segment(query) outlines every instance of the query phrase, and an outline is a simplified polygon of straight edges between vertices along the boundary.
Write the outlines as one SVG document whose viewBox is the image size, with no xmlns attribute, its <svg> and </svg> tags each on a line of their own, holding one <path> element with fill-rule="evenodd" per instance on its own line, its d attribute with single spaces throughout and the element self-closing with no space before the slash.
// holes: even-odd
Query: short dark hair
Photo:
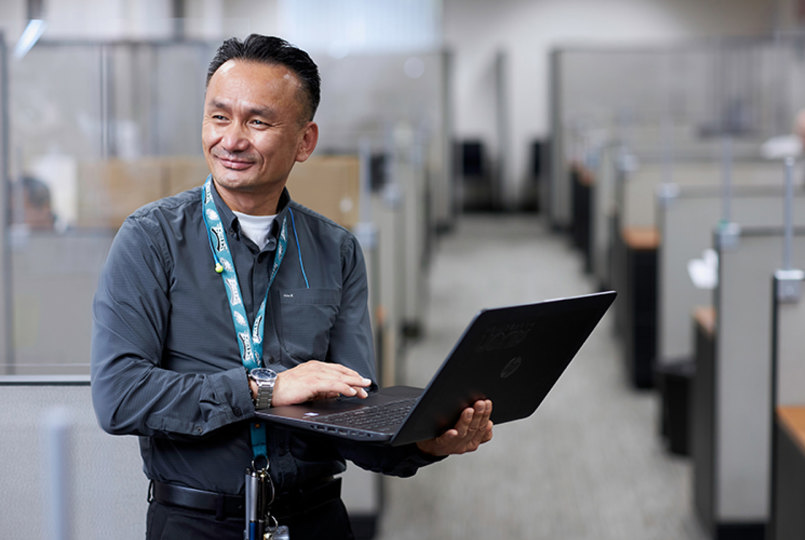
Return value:
<svg viewBox="0 0 805 540">
<path fill-rule="evenodd" d="M 290 44 L 281 38 L 256 34 L 252 34 L 243 41 L 233 38 L 225 40 L 219 48 L 209 65 L 206 80 L 207 86 L 214 73 L 226 62 L 233 59 L 262 62 L 271 65 L 282 65 L 293 71 L 301 81 L 307 99 L 308 113 L 308 120 L 312 120 L 314 116 L 320 101 L 320 77 L 317 66 L 306 52 Z"/>
</svg>

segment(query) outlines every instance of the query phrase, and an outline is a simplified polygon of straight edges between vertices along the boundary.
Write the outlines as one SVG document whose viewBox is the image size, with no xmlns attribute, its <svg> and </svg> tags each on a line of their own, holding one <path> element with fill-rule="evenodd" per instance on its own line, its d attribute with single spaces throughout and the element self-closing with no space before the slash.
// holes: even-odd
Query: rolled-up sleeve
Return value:
<svg viewBox="0 0 805 540">
<path fill-rule="evenodd" d="M 181 373 L 160 368 L 171 307 L 169 298 L 172 266 L 167 244 L 161 241 L 159 229 L 131 216 L 118 232 L 101 275 L 93 304 L 93 325 L 91 363 L 91 385 L 93 405 L 100 425 L 108 433 L 174 437 L 203 436 L 220 427 L 241 420 L 253 410 L 244 369 L 240 368 L 211 373 Z"/>
</svg>

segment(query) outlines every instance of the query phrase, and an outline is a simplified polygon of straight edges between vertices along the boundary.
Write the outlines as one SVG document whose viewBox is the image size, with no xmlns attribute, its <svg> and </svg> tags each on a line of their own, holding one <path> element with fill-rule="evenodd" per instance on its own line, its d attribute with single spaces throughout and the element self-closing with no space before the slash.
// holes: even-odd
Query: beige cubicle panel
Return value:
<svg viewBox="0 0 805 540">
<path fill-rule="evenodd" d="M 209 173 L 205 159 L 201 156 L 167 156 L 127 160 L 117 159 L 77 162 L 76 179 L 78 188 L 76 226 L 94 228 L 117 228 L 130 213 L 145 204 L 203 184 Z M 287 185 L 293 199 L 348 228 L 353 228 L 359 219 L 360 165 L 357 155 L 314 155 L 305 162 L 296 164 L 291 173 Z"/>
<path fill-rule="evenodd" d="M 85 228 L 117 229 L 129 214 L 141 206 L 159 199 L 203 184 L 209 172 L 203 156 L 165 156 L 133 159 L 113 159 L 94 161 L 79 161 L 76 166 L 77 208 L 75 226 Z"/>
<path fill-rule="evenodd" d="M 164 193 L 164 172 L 161 160 L 154 158 L 133 160 L 114 159 L 90 162 L 82 161 L 77 163 L 77 198 L 76 226 L 83 228 L 117 229 L 129 214 L 141 206 L 162 197 Z"/>
<path fill-rule="evenodd" d="M 656 222 L 656 206 L 654 202 L 657 191 L 664 184 L 672 183 L 681 186 L 711 186 L 720 187 L 724 185 L 724 165 L 715 159 L 708 161 L 686 161 L 680 159 L 672 163 L 654 162 L 639 162 L 635 169 L 624 177 L 622 189 L 618 190 L 621 195 L 617 203 L 622 226 L 654 226 Z M 784 166 L 778 161 L 742 160 L 733 162 L 730 169 L 730 184 L 734 186 L 782 186 L 784 175 Z"/>
<path fill-rule="evenodd" d="M 287 187 L 293 199 L 349 229 L 353 229 L 359 220 L 360 194 L 360 160 L 358 155 L 314 155 L 306 161 L 295 165 L 288 179 Z"/>
<path fill-rule="evenodd" d="M 204 156 L 169 156 L 161 159 L 163 170 L 163 190 L 164 196 L 172 195 L 202 185 L 209 174 L 209 170 Z"/>
</svg>

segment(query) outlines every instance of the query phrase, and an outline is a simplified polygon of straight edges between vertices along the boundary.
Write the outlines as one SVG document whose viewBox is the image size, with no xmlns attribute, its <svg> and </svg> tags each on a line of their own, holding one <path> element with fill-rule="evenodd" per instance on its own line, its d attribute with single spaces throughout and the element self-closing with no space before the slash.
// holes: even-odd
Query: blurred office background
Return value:
<svg viewBox="0 0 805 540">
<path fill-rule="evenodd" d="M 355 231 L 367 255 L 379 376 L 383 384 L 425 384 L 474 312 L 482 308 L 616 288 L 620 298 L 535 418 L 499 427 L 494 443 L 471 457 L 450 459 L 407 480 L 387 479 L 350 469 L 344 494 L 360 538 L 461 538 L 465 537 L 619 539 L 804 538 L 805 473 L 800 405 L 805 404 L 805 361 L 801 360 L 799 298 L 803 267 L 801 147 L 794 120 L 805 104 L 805 4 L 794 0 L 99 0 L 3 0 L 0 4 L 0 412 L 1 537 L 6 538 L 141 538 L 144 534 L 146 486 L 134 438 L 105 436 L 96 425 L 89 399 L 90 304 L 100 269 L 117 228 L 129 213 L 149 201 L 202 184 L 207 173 L 199 142 L 206 65 L 223 38 L 259 33 L 279 35 L 310 52 L 322 70 L 321 139 L 312 160 L 296 167 L 289 184 L 292 196 Z"/>
</svg>

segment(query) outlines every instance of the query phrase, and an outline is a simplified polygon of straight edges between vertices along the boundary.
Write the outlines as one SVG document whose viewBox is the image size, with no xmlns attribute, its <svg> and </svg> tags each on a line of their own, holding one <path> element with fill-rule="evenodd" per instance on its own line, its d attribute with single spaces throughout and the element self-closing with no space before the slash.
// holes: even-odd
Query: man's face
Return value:
<svg viewBox="0 0 805 540">
<path fill-rule="evenodd" d="M 202 133 L 202 142 L 205 157 L 218 189 L 247 197 L 278 196 L 285 184 L 288 175 L 295 162 L 306 160 L 315 146 L 317 134 L 315 123 L 305 120 L 306 108 L 302 100 L 302 91 L 298 77 L 284 66 L 237 60 L 230 60 L 223 64 L 210 79 L 206 93 Z"/>
</svg>

